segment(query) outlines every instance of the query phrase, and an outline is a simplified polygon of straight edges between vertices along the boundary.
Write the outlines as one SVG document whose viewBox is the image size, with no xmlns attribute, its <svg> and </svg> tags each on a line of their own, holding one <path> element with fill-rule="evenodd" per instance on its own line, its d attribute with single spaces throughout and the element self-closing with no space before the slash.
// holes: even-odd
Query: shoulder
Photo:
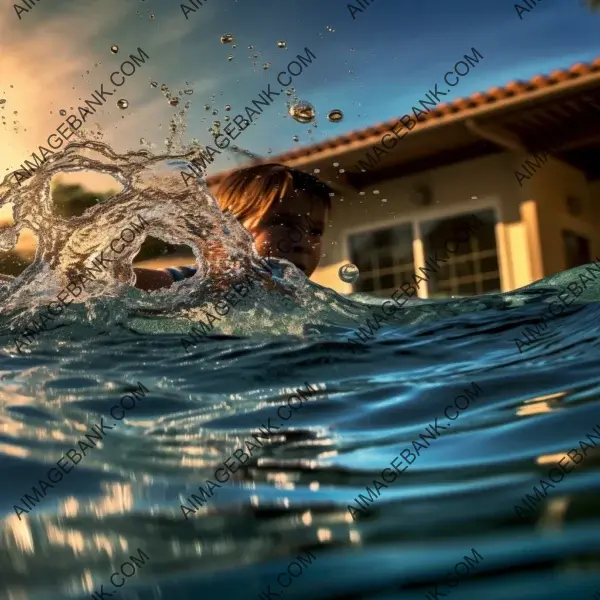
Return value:
<svg viewBox="0 0 600 600">
<path fill-rule="evenodd" d="M 189 278 L 196 274 L 198 268 L 191 266 L 180 266 L 178 267 L 169 267 L 163 270 L 168 272 L 174 281 L 181 281 L 187 278 Z"/>
</svg>

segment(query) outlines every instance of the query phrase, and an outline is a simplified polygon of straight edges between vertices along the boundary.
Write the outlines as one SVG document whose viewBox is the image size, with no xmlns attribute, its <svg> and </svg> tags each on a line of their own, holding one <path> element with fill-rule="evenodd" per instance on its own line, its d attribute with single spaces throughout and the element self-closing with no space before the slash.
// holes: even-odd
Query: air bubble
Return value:
<svg viewBox="0 0 600 600">
<path fill-rule="evenodd" d="M 175 107 L 179 105 L 180 100 L 178 97 L 174 97 L 170 99 L 169 102 L 170 105 Z"/>
<path fill-rule="evenodd" d="M 290 116 L 295 120 L 301 123 L 306 124 L 311 122 L 314 120 L 316 112 L 314 106 L 310 103 L 306 101 L 300 101 L 290 106 L 289 111 Z"/>
<path fill-rule="evenodd" d="M 226 44 L 233 42 L 234 38 L 235 37 L 231 34 L 225 34 L 221 36 L 221 43 Z"/>
<path fill-rule="evenodd" d="M 121 99 L 117 101 L 117 106 L 121 109 L 127 109 L 129 105 L 129 102 L 125 99 Z"/>
<path fill-rule="evenodd" d="M 119 49 L 120 48 L 116 45 L 112 45 L 110 48 L 111 53 L 115 54 L 118 53 Z"/>
<path fill-rule="evenodd" d="M 287 43 L 284 41 L 278 41 L 277 43 L 277 47 L 282 49 L 287 47 Z"/>
<path fill-rule="evenodd" d="M 358 279 L 360 274 L 358 267 L 352 263 L 348 263 L 339 268 L 338 274 L 340 278 L 343 282 L 351 284 L 355 283 Z"/>
<path fill-rule="evenodd" d="M 337 109 L 333 109 L 328 113 L 327 118 L 330 122 L 337 123 L 342 121 L 344 117 L 343 113 L 341 110 Z"/>
</svg>

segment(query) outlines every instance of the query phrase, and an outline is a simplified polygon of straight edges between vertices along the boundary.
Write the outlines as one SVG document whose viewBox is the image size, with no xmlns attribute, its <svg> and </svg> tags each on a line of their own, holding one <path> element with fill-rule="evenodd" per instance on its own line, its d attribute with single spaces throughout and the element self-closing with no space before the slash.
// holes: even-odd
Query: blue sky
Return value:
<svg viewBox="0 0 600 600">
<path fill-rule="evenodd" d="M 57 111 L 78 105 L 78 98 L 86 99 L 128 55 L 141 46 L 151 59 L 118 92 L 131 103 L 126 111 L 118 109 L 113 98 L 90 122 L 98 123 L 105 139 L 119 152 L 139 148 L 142 137 L 162 148 L 170 117 L 175 111 L 149 82 L 151 78 L 173 90 L 193 88 L 194 94 L 183 98 L 192 102 L 187 119 L 187 136 L 210 144 L 209 126 L 216 118 L 224 124 L 224 105 L 230 104 L 232 117 L 259 94 L 296 55 L 308 47 L 317 57 L 291 85 L 299 98 L 309 101 L 317 108 L 317 128 L 295 122 L 287 115 L 286 96 L 281 95 L 237 141 L 238 145 L 260 155 L 275 154 L 405 114 L 473 46 L 485 57 L 444 99 L 451 100 L 516 79 L 524 79 L 599 56 L 600 16 L 591 13 L 580 0 L 545 0 L 519 18 L 514 3 L 502 1 L 460 0 L 453 2 L 430 0 L 411 4 L 394 0 L 371 0 L 371 5 L 353 18 L 345 1 L 329 0 L 203 0 L 205 5 L 185 17 L 178 2 L 158 0 L 92 0 L 78 6 L 70 0 L 40 3 L 17 19 L 12 1 L 0 0 L 0 38 L 4 47 L 0 63 L 3 79 L 0 83 L 0 97 L 6 99 L 3 115 L 18 111 L 16 127 L 2 127 L 5 142 L 0 154 L 2 169 L 13 170 L 63 121 Z M 232 155 L 224 152 L 210 168 L 209 173 L 237 165 Z M 335 125 L 326 120 L 328 110 L 341 108 L 346 118 Z M 219 37 L 227 32 L 234 35 L 237 48 L 222 44 Z M 111 56 L 110 45 L 119 44 L 120 52 Z M 286 51 L 276 47 L 279 40 L 287 42 Z M 268 71 L 261 68 L 264 62 L 272 63 Z"/>
</svg>

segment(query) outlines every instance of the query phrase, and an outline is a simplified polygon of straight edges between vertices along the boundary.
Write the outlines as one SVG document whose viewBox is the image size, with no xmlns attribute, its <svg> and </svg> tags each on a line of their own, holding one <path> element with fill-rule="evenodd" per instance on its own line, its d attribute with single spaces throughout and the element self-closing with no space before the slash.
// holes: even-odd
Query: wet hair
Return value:
<svg viewBox="0 0 600 600">
<path fill-rule="evenodd" d="M 276 202 L 281 202 L 287 197 L 299 192 L 303 192 L 321 201 L 329 215 L 332 205 L 331 196 L 334 192 L 329 186 L 312 175 L 277 163 L 267 163 L 243 168 L 232 172 L 221 181 L 215 195 L 222 211 L 228 210 L 242 223 L 250 219 L 253 226 L 258 223 Z"/>
</svg>

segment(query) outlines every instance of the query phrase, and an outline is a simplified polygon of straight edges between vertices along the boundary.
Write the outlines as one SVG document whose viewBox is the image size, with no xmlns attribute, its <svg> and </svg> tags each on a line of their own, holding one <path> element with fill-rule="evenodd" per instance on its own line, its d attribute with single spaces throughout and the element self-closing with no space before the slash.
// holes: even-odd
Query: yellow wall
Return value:
<svg viewBox="0 0 600 600">
<path fill-rule="evenodd" d="M 520 210 L 521 193 L 513 171 L 514 155 L 503 153 L 433 170 L 416 175 L 383 182 L 366 190 L 366 196 L 360 196 L 357 192 L 349 191 L 342 199 L 335 197 L 331 226 L 327 229 L 323 245 L 326 255 L 312 279 L 341 293 L 349 292 L 351 287 L 340 281 L 337 272 L 340 266 L 349 261 L 347 243 L 349 234 L 363 227 L 375 228 L 399 224 L 405 219 L 435 218 L 447 211 L 471 211 L 487 207 L 491 203 L 495 205 L 498 222 L 496 229 L 500 273 L 503 291 L 511 290 L 531 282 L 532 267 L 526 230 Z M 428 207 L 415 207 L 409 200 L 410 191 L 425 183 L 432 191 L 433 203 Z M 373 190 L 379 190 L 379 195 L 373 195 Z"/>
<path fill-rule="evenodd" d="M 550 159 L 538 168 L 529 166 L 530 180 L 524 180 L 520 192 L 523 203 L 534 203 L 537 220 L 537 225 L 531 227 L 532 231 L 537 228 L 541 250 L 540 266 L 533 272 L 534 280 L 557 273 L 566 269 L 565 254 L 562 231 L 568 229 L 589 239 L 592 256 L 600 256 L 600 212 L 597 207 L 597 203 L 600 198 L 600 185 L 590 186 L 582 172 L 554 158 Z M 567 198 L 570 194 L 580 199 L 582 208 L 581 215 L 576 217 L 569 214 L 567 207 Z M 517 157 L 515 168 L 522 173 L 527 174 L 522 166 L 527 157 Z M 596 198 L 596 203 L 592 204 L 592 195 Z M 531 210 L 530 219 L 534 218 Z"/>
</svg>

